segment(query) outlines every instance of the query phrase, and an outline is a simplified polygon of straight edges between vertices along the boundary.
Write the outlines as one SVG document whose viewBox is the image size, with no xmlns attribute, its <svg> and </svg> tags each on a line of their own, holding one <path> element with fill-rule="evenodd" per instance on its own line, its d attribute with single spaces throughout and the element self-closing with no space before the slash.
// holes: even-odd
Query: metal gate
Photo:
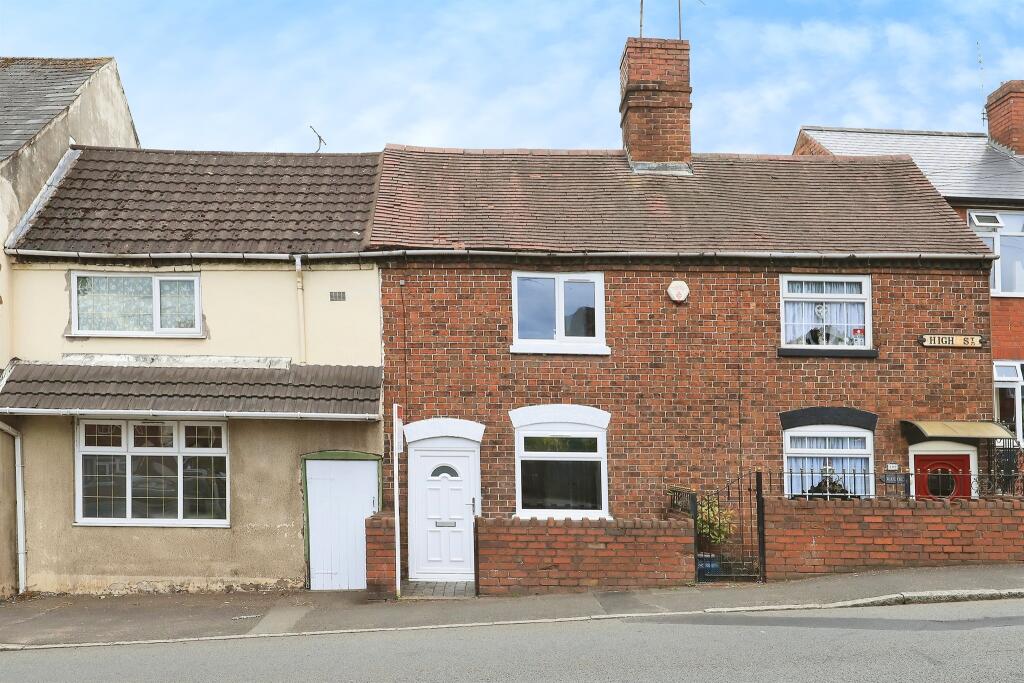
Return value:
<svg viewBox="0 0 1024 683">
<path fill-rule="evenodd" d="M 728 482 L 720 488 L 690 495 L 690 512 L 695 524 L 696 575 L 699 582 L 722 581 L 765 581 L 764 495 L 761 472 L 748 472 Z"/>
</svg>

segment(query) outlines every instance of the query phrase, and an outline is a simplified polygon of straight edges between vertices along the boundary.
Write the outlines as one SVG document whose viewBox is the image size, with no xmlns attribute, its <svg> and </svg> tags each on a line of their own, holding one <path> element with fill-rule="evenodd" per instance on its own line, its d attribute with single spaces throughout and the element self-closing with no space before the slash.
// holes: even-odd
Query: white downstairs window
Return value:
<svg viewBox="0 0 1024 683">
<path fill-rule="evenodd" d="M 782 275 L 781 280 L 782 347 L 797 348 L 815 347 L 822 348 L 849 348 L 870 349 L 872 342 L 871 319 L 871 284 L 869 276 L 840 276 Z"/>
<path fill-rule="evenodd" d="M 72 273 L 72 331 L 73 335 L 132 337 L 150 336 L 161 337 L 193 337 L 201 335 L 200 283 L 198 274 L 139 275 L 118 273 Z"/>
<path fill-rule="evenodd" d="M 536 273 L 514 272 L 512 280 L 513 326 L 513 343 L 510 350 L 514 353 L 529 353 L 607 355 L 611 352 L 605 342 L 604 278 L 602 273 Z"/>
<path fill-rule="evenodd" d="M 521 517 L 572 519 L 608 517 L 608 477 L 606 443 L 606 430 L 611 414 L 595 408 L 570 405 L 543 405 L 517 409 L 510 412 L 516 437 L 517 514 Z"/>
<path fill-rule="evenodd" d="M 76 427 L 76 522 L 85 525 L 182 526 L 228 526 L 228 460 L 227 429 L 224 423 L 153 421 L 81 420 Z"/>
<path fill-rule="evenodd" d="M 874 495 L 873 452 L 873 434 L 869 430 L 851 427 L 832 425 L 814 425 L 793 428 L 784 431 L 784 479 L 786 495 L 819 497 L 852 495 L 869 496 Z"/>
</svg>

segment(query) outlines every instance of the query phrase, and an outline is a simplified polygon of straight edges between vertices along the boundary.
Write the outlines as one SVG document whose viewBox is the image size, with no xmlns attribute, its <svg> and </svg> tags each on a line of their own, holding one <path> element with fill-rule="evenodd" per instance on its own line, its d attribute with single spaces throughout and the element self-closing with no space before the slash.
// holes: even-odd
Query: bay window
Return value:
<svg viewBox="0 0 1024 683">
<path fill-rule="evenodd" d="M 72 334 L 90 336 L 200 336 L 201 322 L 199 276 L 195 274 L 139 275 L 123 273 L 72 273 Z"/>
<path fill-rule="evenodd" d="M 873 433 L 865 429 L 835 425 L 814 425 L 794 428 L 784 431 L 784 482 L 786 495 L 822 497 L 855 495 L 870 496 L 874 494 Z"/>
<path fill-rule="evenodd" d="M 517 514 L 522 517 L 555 518 L 596 518 L 608 516 L 608 479 L 605 435 L 609 414 L 593 408 L 567 405 L 521 407 L 510 412 L 516 431 Z"/>
<path fill-rule="evenodd" d="M 83 420 L 78 423 L 76 439 L 77 502 L 75 522 L 85 525 L 221 526 L 228 526 L 228 459 L 226 425 L 219 423 L 152 421 Z"/>
<path fill-rule="evenodd" d="M 869 276 L 838 276 L 782 275 L 781 280 L 781 302 L 782 346 L 791 348 L 816 347 L 849 347 L 866 349 L 871 347 L 871 285 Z"/>
<path fill-rule="evenodd" d="M 510 349 L 513 353 L 548 353 L 601 355 L 611 353 L 605 342 L 603 274 L 599 273 L 533 273 L 515 272 L 512 280 L 513 324 L 513 343 Z"/>
</svg>

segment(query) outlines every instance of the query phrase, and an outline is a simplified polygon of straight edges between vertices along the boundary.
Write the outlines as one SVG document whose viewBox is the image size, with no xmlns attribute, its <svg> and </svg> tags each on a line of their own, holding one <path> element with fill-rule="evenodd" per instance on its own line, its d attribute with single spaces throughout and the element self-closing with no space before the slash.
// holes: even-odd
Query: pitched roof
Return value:
<svg viewBox="0 0 1024 683">
<path fill-rule="evenodd" d="M 267 414 L 280 417 L 315 416 L 371 419 L 380 415 L 382 371 L 377 367 L 296 365 L 285 369 L 222 367 L 140 367 L 136 366 L 17 363 L 0 391 L 0 412 L 13 414 L 47 412 L 74 414 L 94 412 L 144 412 L 158 415 L 204 413 L 214 416 L 257 416 Z"/>
<path fill-rule="evenodd" d="M 696 154 L 692 159 L 693 176 L 634 173 L 623 151 L 443 150 L 390 146 L 385 149 L 369 248 L 452 248 L 581 252 L 756 252 L 801 253 L 988 254 L 988 250 L 944 202 L 909 157 L 821 157 Z"/>
<path fill-rule="evenodd" d="M 30 221 L 27 232 L 13 245 L 16 249 L 113 254 L 218 254 L 223 253 L 292 254 L 350 252 L 357 248 L 369 219 L 380 154 L 291 154 L 145 150 L 73 146 L 71 153 L 78 155 L 46 204 Z"/>
<path fill-rule="evenodd" d="M 0 57 L 0 161 L 9 157 L 35 136 L 48 123 L 67 108 L 77 97 L 79 90 L 94 72 L 109 62 L 111 58 L 61 59 Z"/>
<path fill-rule="evenodd" d="M 838 155 L 906 154 L 911 156 L 924 173 L 943 196 L 952 198 L 1024 201 L 1024 158 L 990 142 L 985 133 L 974 133 L 818 127 L 805 125 L 801 131 L 827 150 Z"/>
</svg>

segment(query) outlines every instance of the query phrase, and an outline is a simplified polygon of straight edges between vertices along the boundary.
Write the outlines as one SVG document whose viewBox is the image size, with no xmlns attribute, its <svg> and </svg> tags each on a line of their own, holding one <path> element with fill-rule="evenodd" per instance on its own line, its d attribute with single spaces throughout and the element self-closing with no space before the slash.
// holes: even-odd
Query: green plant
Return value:
<svg viewBox="0 0 1024 683">
<path fill-rule="evenodd" d="M 723 544 L 734 532 L 736 527 L 734 510 L 722 509 L 717 498 L 705 496 L 698 500 L 698 512 L 696 522 L 696 530 L 699 536 L 714 544 Z"/>
</svg>

